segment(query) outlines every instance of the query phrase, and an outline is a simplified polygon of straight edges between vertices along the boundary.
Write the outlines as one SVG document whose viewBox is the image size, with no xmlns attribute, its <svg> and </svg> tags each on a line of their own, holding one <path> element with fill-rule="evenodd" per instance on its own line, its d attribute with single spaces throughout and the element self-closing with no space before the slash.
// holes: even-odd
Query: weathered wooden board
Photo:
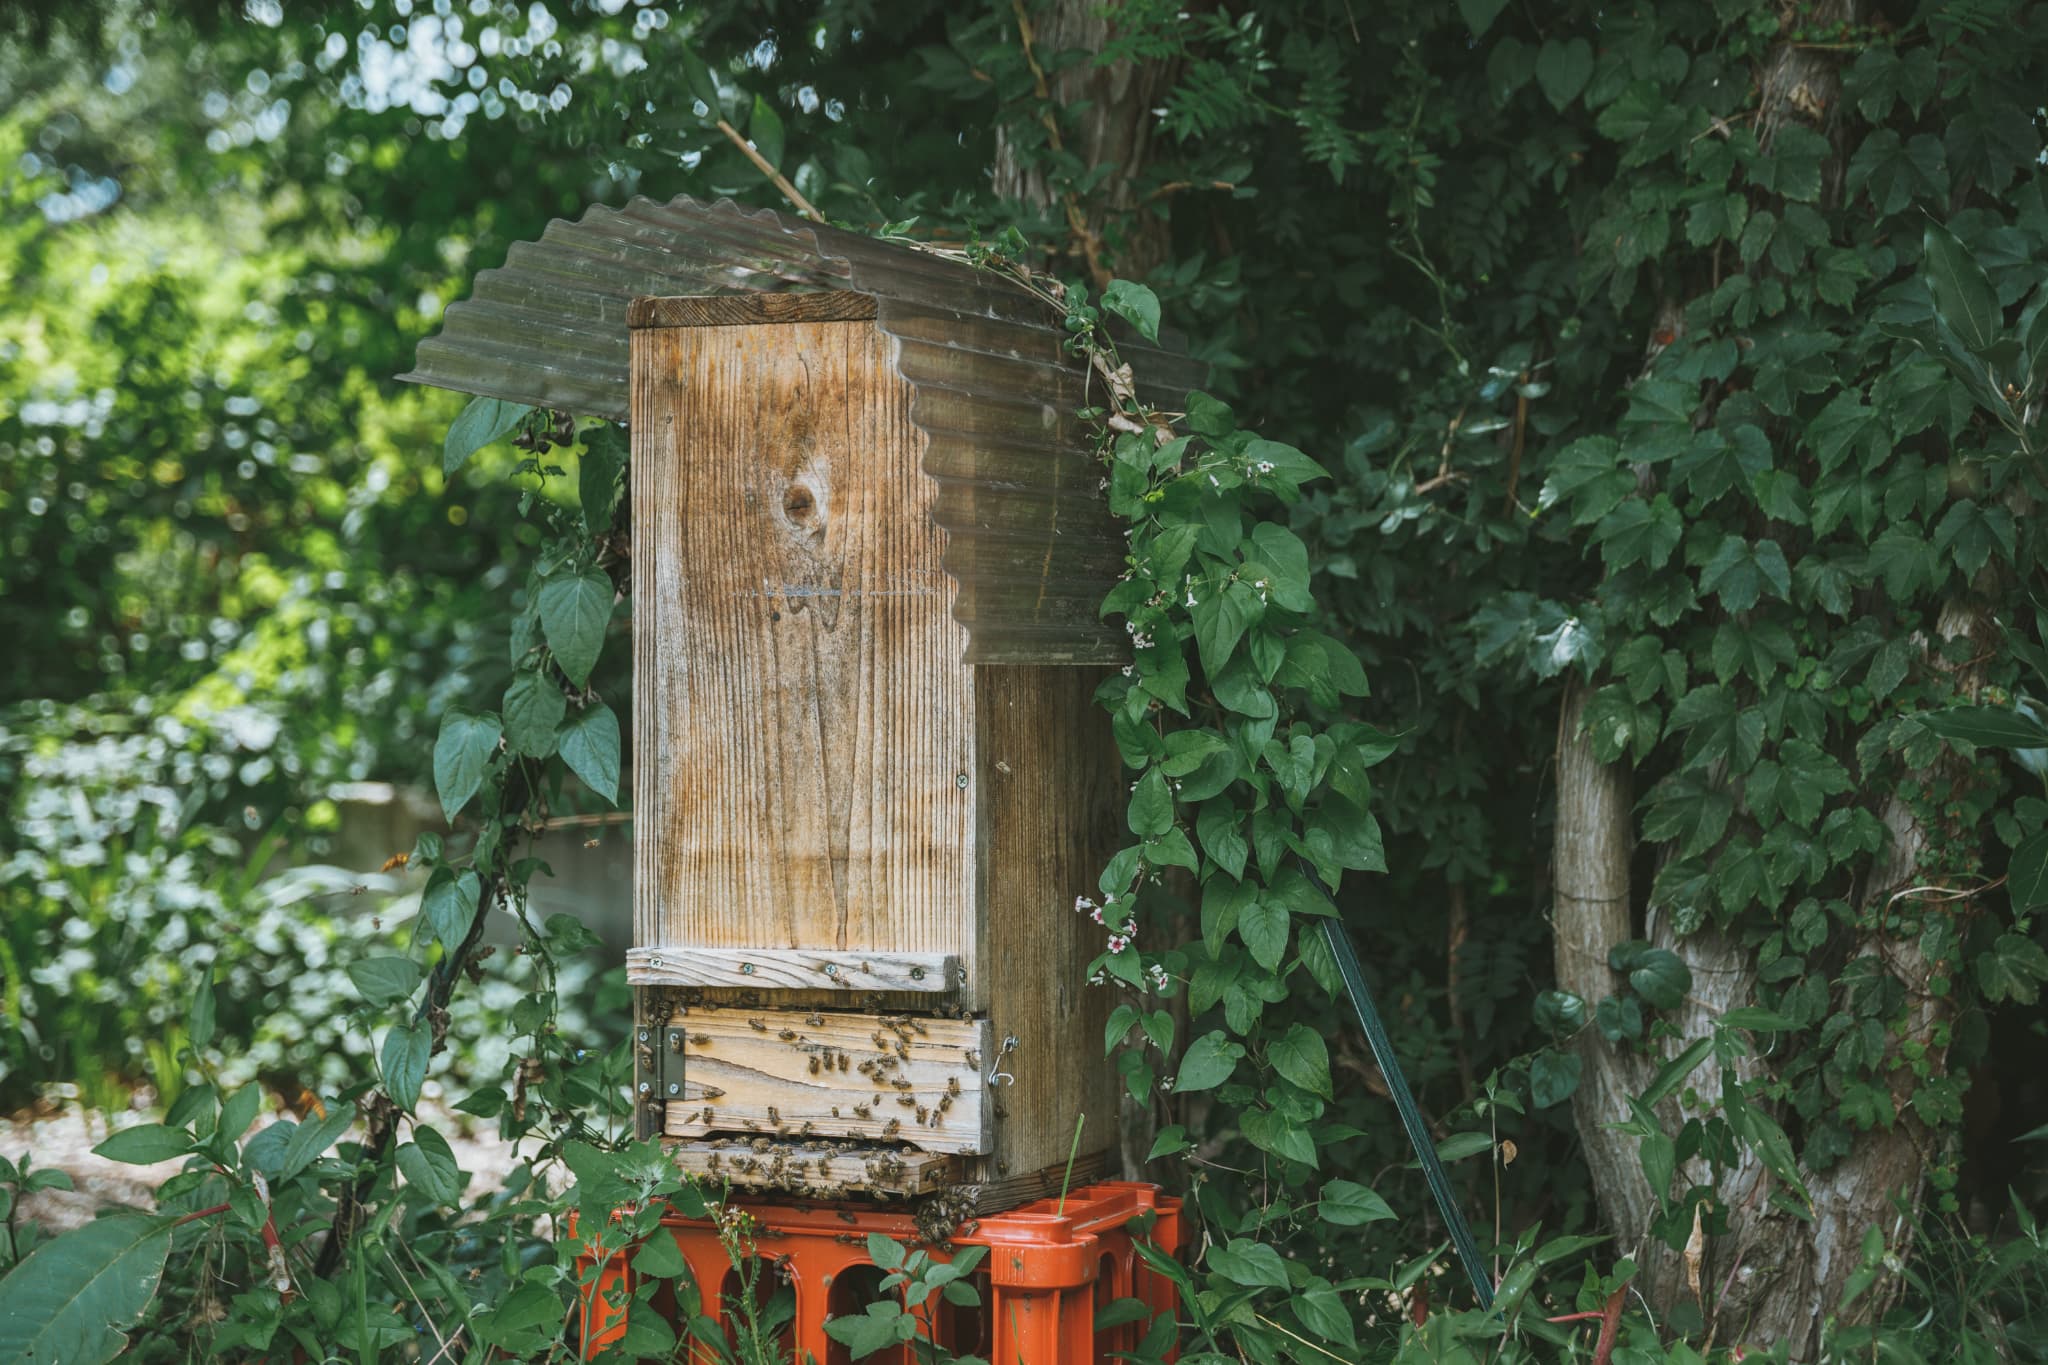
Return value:
<svg viewBox="0 0 2048 1365">
<path fill-rule="evenodd" d="M 983 1179 L 994 1181 L 1065 1162 L 1075 1140 L 1076 1117 L 1086 1114 L 1078 1151 L 1088 1154 L 1116 1144 L 1119 1083 L 1101 1045 L 1113 993 L 1086 983 L 1086 966 L 1103 946 L 1106 931 L 1072 908 L 1077 895 L 1095 895 L 1100 871 L 1121 842 L 1120 763 L 1106 714 L 1091 701 L 1099 670 L 1045 666 L 976 669 L 976 694 L 984 912 L 982 973 L 989 982 L 989 1014 L 1005 1077 L 990 1091 L 997 1122 L 996 1148 Z"/>
<path fill-rule="evenodd" d="M 630 949 L 626 961 L 629 984 L 781 991 L 785 990 L 876 991 L 943 993 L 956 991 L 964 981 L 960 959 L 952 954 L 812 951 L 797 949 L 718 949 L 682 947 Z"/>
<path fill-rule="evenodd" d="M 967 632 L 950 615 L 954 587 L 940 565 L 944 534 L 930 516 L 937 489 L 921 470 L 922 435 L 909 421 L 907 388 L 891 368 L 892 342 L 865 321 L 642 328 L 633 332 L 636 940 L 640 946 L 957 954 L 973 974 L 978 917 L 973 672 L 962 664 Z"/>
<path fill-rule="evenodd" d="M 992 1118 L 985 1075 L 993 1053 L 988 1021 L 845 1013 L 729 1009 L 697 1006 L 678 1011 L 670 1026 L 685 1029 L 681 1098 L 667 1103 L 664 1132 L 672 1137 L 700 1137 L 719 1132 L 763 1137 L 838 1138 L 905 1142 L 928 1152 L 985 1153 L 991 1150 Z"/>
</svg>

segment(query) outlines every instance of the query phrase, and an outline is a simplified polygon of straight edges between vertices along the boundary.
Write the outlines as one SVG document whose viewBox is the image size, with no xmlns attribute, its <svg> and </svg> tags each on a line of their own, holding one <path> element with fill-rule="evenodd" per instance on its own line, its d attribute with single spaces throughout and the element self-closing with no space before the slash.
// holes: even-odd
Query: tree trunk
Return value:
<svg viewBox="0 0 2048 1365">
<path fill-rule="evenodd" d="M 1633 849 L 1631 772 L 1624 764 L 1599 762 L 1581 719 L 1592 689 L 1572 674 L 1562 700 L 1556 756 L 1557 812 L 1554 834 L 1554 964 L 1557 987 L 1581 997 L 1590 1011 L 1613 990 L 1614 977 L 1607 960 L 1610 947 L 1631 938 L 1630 861 Z M 1637 1245 L 1658 1206 L 1638 1160 L 1636 1140 L 1609 1128 L 1630 1118 L 1629 1097 L 1644 1088 L 1649 1071 L 1631 1051 L 1610 1046 L 1594 1027 L 1585 1028 L 1575 1044 L 1583 1063 L 1582 1081 L 1573 1098 L 1574 1115 L 1604 1220 L 1623 1236 L 1622 1254 L 1642 1256 Z"/>
<path fill-rule="evenodd" d="M 1084 169 L 1115 168 L 1086 200 L 1054 190 L 1044 156 L 1029 151 L 1039 140 L 1005 124 L 997 128 L 993 180 L 996 193 L 1047 211 L 1064 211 L 1073 253 L 1085 260 L 1098 290 L 1111 274 L 1139 277 L 1164 260 L 1169 244 L 1165 216 L 1139 212 L 1138 180 L 1149 158 L 1155 107 L 1174 79 L 1171 62 L 1096 61 L 1114 29 L 1119 0 L 1059 0 L 1033 5 L 1013 0 L 1020 40 L 1039 83 L 1044 116 L 1039 122 L 1054 150 L 1075 157 Z"/>
<path fill-rule="evenodd" d="M 1891 1251 L 1904 1253 L 1919 1214 L 1927 1132 L 1907 1103 L 1912 1073 L 1901 1066 L 1891 1095 L 1898 1117 L 1890 1127 L 1859 1135 L 1847 1157 L 1825 1173 L 1800 1172 L 1813 1200 L 1813 1222 L 1802 1221 L 1770 1204 L 1775 1178 L 1749 1150 L 1717 1179 L 1704 1161 L 1687 1162 L 1677 1175 L 1681 1188 L 1711 1183 L 1729 1225 L 1693 1266 L 1643 1236 L 1658 1207 L 1636 1161 L 1636 1141 L 1605 1129 L 1628 1114 L 1626 1096 L 1640 1090 L 1659 1059 L 1618 1052 L 1596 1038 L 1581 1044 L 1587 1069 L 1574 1108 L 1603 1215 L 1643 1268 L 1641 1288 L 1654 1308 L 1666 1310 L 1697 1292 L 1717 1343 L 1787 1347 L 1793 1360 L 1817 1355 L 1823 1324 L 1839 1309 L 1848 1278 L 1861 1266 L 1864 1236 L 1877 1227 Z M 1608 945 L 1631 937 L 1627 889 L 1629 780 L 1626 770 L 1596 762 L 1578 728 L 1587 689 L 1574 682 L 1564 697 L 1558 759 L 1556 962 L 1558 984 L 1594 1004 L 1614 987 L 1603 958 Z M 1662 1049 L 1665 1056 L 1710 1033 L 1722 1013 L 1755 1003 L 1757 972 L 1752 951 L 1715 928 L 1681 938 L 1653 904 L 1647 937 L 1684 959 L 1694 980 L 1689 997 L 1667 1017 L 1679 1035 Z M 1783 41 L 1759 70 L 1760 138 L 1767 147 L 1786 123 L 1799 120 L 1832 134 L 1840 84 L 1836 54 Z M 1947 1007 L 1923 988 L 1929 970 L 1915 938 L 1873 930 L 1852 946 L 1851 959 L 1866 958 L 1906 985 L 1910 1004 L 1890 1046 L 1916 1045 L 1935 1076 L 1945 1060 L 1934 1039 Z M 1906 798 L 1953 776 L 1944 760 L 1938 771 L 1910 773 L 1878 811 L 1891 841 L 1862 888 L 1864 904 L 1881 908 L 1914 883 L 1930 838 Z M 1708 1111 L 1722 1104 L 1723 1069 L 1710 1061 L 1689 1082 Z M 1941 641 L 1981 633 L 1976 614 L 1954 603 L 1938 623 Z M 1847 1316 L 1861 1321 L 1883 1308 L 1900 1288 L 1895 1279 L 1864 1295 Z M 1803 13 L 1806 23 L 1858 19 L 1854 0 L 1838 0 Z M 1752 1054 L 1731 1067 L 1738 1084 L 1768 1076 L 1767 1060 Z M 1832 198 L 1843 166 L 1839 145 L 1825 172 Z M 1675 1134 L 1676 1110 L 1658 1115 Z M 1942 668 L 1938 649 L 1928 649 L 1929 664 Z M 1967 692 L 1976 679 L 1957 677 Z"/>
</svg>

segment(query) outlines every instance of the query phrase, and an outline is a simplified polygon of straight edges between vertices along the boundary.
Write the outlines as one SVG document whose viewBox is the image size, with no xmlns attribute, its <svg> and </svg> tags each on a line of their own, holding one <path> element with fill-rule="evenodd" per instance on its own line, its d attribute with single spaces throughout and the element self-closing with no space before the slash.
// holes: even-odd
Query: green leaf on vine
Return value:
<svg viewBox="0 0 2048 1365">
<path fill-rule="evenodd" d="M 2003 318 L 1996 292 L 1983 269 L 1957 237 L 1940 225 L 1930 222 L 1923 234 L 1924 261 L 1937 315 L 1973 353 L 1982 353 L 1997 343 L 2003 328 Z"/>
<path fill-rule="evenodd" d="M 1532 1059 L 1530 1070 L 1531 1100 L 1537 1109 L 1548 1108 L 1568 1100 L 1579 1087 L 1583 1065 L 1581 1057 L 1575 1053 L 1546 1049 Z"/>
<path fill-rule="evenodd" d="M 1145 838 L 1155 837 L 1172 828 L 1174 821 L 1174 800 L 1165 775 L 1159 767 L 1153 767 L 1138 781 L 1129 804 L 1127 819 L 1131 832 Z"/>
<path fill-rule="evenodd" d="M 1209 1090 L 1227 1080 L 1244 1054 L 1243 1046 L 1227 1038 L 1221 1031 L 1213 1030 L 1191 1043 L 1183 1059 L 1174 1087 L 1176 1093 Z"/>
<path fill-rule="evenodd" d="M 621 763 L 621 736 L 617 718 L 608 705 L 598 702 L 586 707 L 562 726 L 557 735 L 557 746 L 564 762 L 586 786 L 609 802 L 616 805 Z"/>
<path fill-rule="evenodd" d="M 1286 906 L 1274 900 L 1250 898 L 1241 905 L 1238 916 L 1238 933 L 1255 960 L 1269 971 L 1276 969 L 1285 953 L 1288 940 L 1290 916 Z"/>
<path fill-rule="evenodd" d="M 545 580 L 538 594 L 539 617 L 544 637 L 559 667 L 574 686 L 584 687 L 600 654 L 616 596 L 610 577 L 600 570 L 589 569 L 577 574 L 558 574 Z"/>
<path fill-rule="evenodd" d="M 1271 1245 L 1234 1237 L 1225 1247 L 1212 1247 L 1206 1259 L 1210 1270 L 1237 1284 L 1285 1289 L 1289 1284 L 1285 1262 Z"/>
<path fill-rule="evenodd" d="M 381 1007 L 408 999 L 422 979 L 422 968 L 411 958 L 387 955 L 356 960 L 347 969 L 350 979 L 366 1002 L 374 1007 Z"/>
<path fill-rule="evenodd" d="M 1352 1181 L 1339 1179 L 1330 1181 L 1323 1187 L 1318 1210 L 1323 1220 L 1339 1226 L 1359 1226 L 1378 1221 L 1394 1221 L 1397 1216 L 1385 1200 L 1370 1188 Z"/>
<path fill-rule="evenodd" d="M 486 767 L 497 749 L 502 729 L 499 719 L 494 713 L 475 713 L 452 707 L 443 718 L 433 757 L 434 780 L 445 817 L 452 823 L 459 812 L 481 788 Z"/>
<path fill-rule="evenodd" d="M 444 865 L 435 869 L 421 900 L 421 915 L 428 933 L 435 939 L 452 949 L 466 937 L 480 901 L 481 883 L 477 872 L 468 868 L 458 872 Z"/>
<path fill-rule="evenodd" d="M 443 462 L 444 474 L 452 475 L 478 451 L 511 433 L 534 409 L 530 406 L 487 397 L 475 397 L 448 428 L 444 443 Z"/>
<path fill-rule="evenodd" d="M 626 438 L 621 428 L 606 423 L 588 431 L 584 437 L 584 449 L 578 465 L 578 492 L 585 526 L 592 536 L 602 535 L 610 529 L 613 513 L 621 492 L 621 476 L 626 466 L 628 453 Z"/>
<path fill-rule="evenodd" d="M 1103 307 L 1127 322 L 1149 341 L 1157 342 L 1161 315 L 1160 305 L 1155 293 L 1148 287 L 1134 281 L 1119 279 L 1110 282 L 1103 295 Z"/>
<path fill-rule="evenodd" d="M 1280 1075 L 1302 1089 L 1326 1099 L 1333 1098 L 1328 1052 L 1323 1037 L 1304 1024 L 1297 1023 L 1290 1026 L 1286 1034 L 1268 1048 L 1268 1059 Z"/>
<path fill-rule="evenodd" d="M 430 1031 L 426 1023 L 395 1025 L 386 1032 L 380 1054 L 385 1089 L 393 1101 L 403 1110 L 410 1112 L 416 1104 L 426 1072 L 431 1045 Z"/>
<path fill-rule="evenodd" d="M 513 751 L 543 760 L 555 751 L 556 731 L 566 711 L 567 700 L 559 686 L 538 672 L 526 671 L 516 675 L 503 697 L 502 710 L 505 740 Z"/>
</svg>

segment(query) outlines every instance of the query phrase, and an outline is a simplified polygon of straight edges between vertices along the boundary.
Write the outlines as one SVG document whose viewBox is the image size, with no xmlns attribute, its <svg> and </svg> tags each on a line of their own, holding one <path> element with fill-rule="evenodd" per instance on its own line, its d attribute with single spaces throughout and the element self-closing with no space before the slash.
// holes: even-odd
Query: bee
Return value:
<svg viewBox="0 0 2048 1365">
<path fill-rule="evenodd" d="M 897 1102 L 904 1107 L 916 1107 L 918 1103 L 914 1095 L 910 1095 L 906 1094 L 897 1096 Z"/>
<path fill-rule="evenodd" d="M 713 1039 L 707 1034 L 699 1033 L 688 1036 L 688 1040 L 691 1045 L 701 1047 L 708 1047 Z"/>
<path fill-rule="evenodd" d="M 947 1097 L 959 1097 L 963 1090 L 957 1076 L 949 1076 L 947 1083 Z"/>
<path fill-rule="evenodd" d="M 978 1072 L 980 1061 L 980 1055 L 978 1051 L 970 1049 L 963 1052 L 967 1067 Z"/>
<path fill-rule="evenodd" d="M 780 1040 L 786 1043 L 794 1043 L 800 1036 L 793 1030 L 785 1028 L 779 1031 L 777 1035 Z"/>
<path fill-rule="evenodd" d="M 815 1076 L 819 1074 L 821 1070 L 821 1061 L 817 1056 L 813 1055 L 808 1060 L 808 1068 L 809 1074 Z"/>
<path fill-rule="evenodd" d="M 902 1126 L 900 1120 L 892 1119 L 885 1125 L 882 1136 L 886 1139 L 895 1139 L 899 1134 Z"/>
<path fill-rule="evenodd" d="M 873 1116 L 871 1106 L 863 1104 L 855 1104 L 853 1108 L 855 1116 L 862 1120 L 871 1120 Z"/>
<path fill-rule="evenodd" d="M 849 1062 L 848 1055 L 842 1052 L 837 1055 L 838 1070 L 842 1073 L 846 1072 L 849 1068 Z"/>
<path fill-rule="evenodd" d="M 410 853 L 402 852 L 393 855 L 384 862 L 380 868 L 380 873 L 386 873 L 407 868 L 410 860 Z M 357 887 L 358 892 L 366 888 Z"/>
<path fill-rule="evenodd" d="M 929 1118 L 930 1112 L 926 1105 L 916 1105 L 916 1121 L 921 1126 L 926 1125 Z"/>
<path fill-rule="evenodd" d="M 766 1113 L 768 1121 L 772 1124 L 776 1125 L 780 1125 L 781 1121 L 777 1107 L 771 1105 L 767 1107 Z"/>
<path fill-rule="evenodd" d="M 764 1033 L 768 1032 L 767 1024 L 758 1019 L 750 1018 L 748 1022 L 751 1028 L 756 1031 Z"/>
<path fill-rule="evenodd" d="M 813 1013 L 806 1016 L 805 1023 L 811 1027 L 822 1027 L 825 1021 L 821 1014 Z"/>
</svg>

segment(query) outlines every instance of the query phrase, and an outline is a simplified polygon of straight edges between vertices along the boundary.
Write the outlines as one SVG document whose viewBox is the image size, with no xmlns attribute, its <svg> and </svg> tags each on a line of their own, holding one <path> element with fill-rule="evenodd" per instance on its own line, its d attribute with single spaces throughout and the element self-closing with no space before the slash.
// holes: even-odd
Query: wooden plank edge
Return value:
<svg viewBox="0 0 2048 1365">
<path fill-rule="evenodd" d="M 628 980 L 631 985 L 781 990 L 889 991 L 922 994 L 949 994 L 961 986 L 961 965 L 958 955 L 890 952 L 820 952 L 778 949 L 640 948 L 629 949 L 626 960 Z"/>
<path fill-rule="evenodd" d="M 753 291 L 711 295 L 632 298 L 627 307 L 628 329 L 701 327 L 874 320 L 879 313 L 876 297 L 855 291 L 835 290 L 805 293 Z"/>
</svg>

